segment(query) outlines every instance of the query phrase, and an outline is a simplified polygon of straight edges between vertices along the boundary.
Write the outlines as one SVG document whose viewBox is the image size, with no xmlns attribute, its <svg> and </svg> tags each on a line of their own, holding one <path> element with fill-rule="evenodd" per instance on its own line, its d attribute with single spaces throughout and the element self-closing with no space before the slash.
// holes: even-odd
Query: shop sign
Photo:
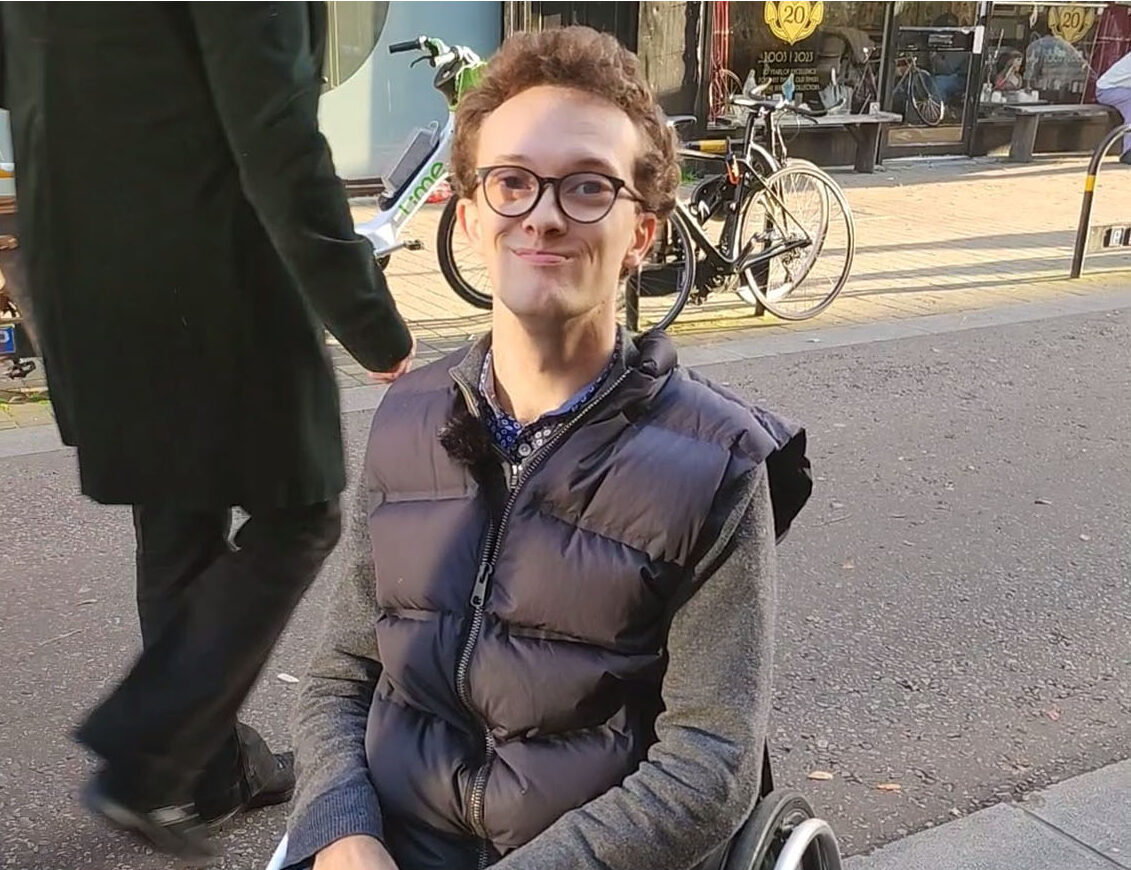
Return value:
<svg viewBox="0 0 1131 870">
<path fill-rule="evenodd" d="M 1048 24 L 1050 32 L 1071 44 L 1075 44 L 1079 39 L 1091 29 L 1095 21 L 1095 9 L 1074 4 L 1050 7 L 1048 11 Z"/>
<path fill-rule="evenodd" d="M 764 19 L 774 36 L 791 45 L 810 37 L 824 18 L 824 2 L 808 2 L 808 0 L 783 0 L 776 2 L 766 1 L 764 5 Z"/>
</svg>

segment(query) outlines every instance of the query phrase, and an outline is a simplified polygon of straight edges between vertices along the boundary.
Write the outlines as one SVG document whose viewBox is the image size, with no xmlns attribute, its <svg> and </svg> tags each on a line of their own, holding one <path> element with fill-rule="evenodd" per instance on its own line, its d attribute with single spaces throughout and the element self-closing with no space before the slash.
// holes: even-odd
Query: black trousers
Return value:
<svg viewBox="0 0 1131 870">
<path fill-rule="evenodd" d="M 319 505 L 252 512 L 230 543 L 231 510 L 192 512 L 170 507 L 140 506 L 133 508 L 137 545 L 137 599 L 144 650 L 120 686 L 92 712 L 77 733 L 77 739 L 106 760 L 110 773 L 142 800 L 187 802 L 202 791 L 215 793 L 230 788 L 239 772 L 239 745 L 235 728 L 237 714 L 298 603 L 338 541 L 342 524 L 337 500 Z"/>
</svg>

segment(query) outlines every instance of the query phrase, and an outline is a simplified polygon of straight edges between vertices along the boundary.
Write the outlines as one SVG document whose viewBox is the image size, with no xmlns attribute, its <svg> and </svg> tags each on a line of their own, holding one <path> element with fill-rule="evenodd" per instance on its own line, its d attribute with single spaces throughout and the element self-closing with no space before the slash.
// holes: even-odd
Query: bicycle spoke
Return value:
<svg viewBox="0 0 1131 870">
<path fill-rule="evenodd" d="M 456 219 L 453 203 L 449 203 L 441 219 L 438 241 L 438 253 L 441 270 L 449 284 L 461 298 L 480 309 L 491 308 L 493 291 L 489 273 L 478 251 L 468 238 Z"/>
<path fill-rule="evenodd" d="M 626 323 L 626 292 L 632 289 L 638 296 L 638 322 L 634 327 L 641 331 L 653 328 L 667 328 L 685 305 L 694 279 L 694 260 L 689 258 L 693 250 L 690 237 L 685 229 L 677 223 L 674 216 L 659 228 L 650 256 L 637 273 L 629 276 L 625 286 L 618 294 L 618 319 Z"/>
<path fill-rule="evenodd" d="M 804 319 L 822 310 L 841 289 L 847 277 L 854 249 L 854 233 L 850 215 L 833 182 L 821 172 L 810 167 L 788 166 L 767 180 L 766 187 L 751 200 L 744 213 L 742 237 L 744 250 L 751 246 L 753 253 L 774 252 L 770 259 L 749 264 L 742 270 L 743 278 L 738 288 L 739 295 L 747 302 L 760 302 L 777 315 L 787 319 Z"/>
</svg>

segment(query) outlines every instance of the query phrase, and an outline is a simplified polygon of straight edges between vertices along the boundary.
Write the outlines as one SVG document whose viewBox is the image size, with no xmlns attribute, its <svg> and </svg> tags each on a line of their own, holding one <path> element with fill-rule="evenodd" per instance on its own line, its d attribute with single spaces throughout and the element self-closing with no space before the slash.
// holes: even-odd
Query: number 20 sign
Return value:
<svg viewBox="0 0 1131 870">
<path fill-rule="evenodd" d="M 1048 23 L 1050 32 L 1071 44 L 1075 44 L 1082 36 L 1090 30 L 1095 21 L 1095 10 L 1074 5 L 1050 7 L 1048 11 Z"/>
<path fill-rule="evenodd" d="M 824 17 L 824 2 L 807 2 L 807 0 L 782 0 L 782 2 L 772 2 L 768 0 L 764 4 L 764 14 L 765 20 L 771 31 L 778 38 L 790 44 L 794 44 L 812 35 Z"/>
</svg>

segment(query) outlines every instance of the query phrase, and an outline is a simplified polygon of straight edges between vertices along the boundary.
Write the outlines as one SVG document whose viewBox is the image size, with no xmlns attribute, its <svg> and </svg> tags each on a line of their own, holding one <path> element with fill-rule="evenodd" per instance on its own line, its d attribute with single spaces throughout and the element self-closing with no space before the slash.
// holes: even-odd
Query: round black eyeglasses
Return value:
<svg viewBox="0 0 1131 870">
<path fill-rule="evenodd" d="M 535 209 L 547 186 L 552 186 L 558 209 L 568 218 L 576 223 L 589 224 L 598 222 L 609 214 L 623 190 L 632 201 L 641 202 L 641 198 L 631 190 L 623 179 L 593 171 L 574 172 L 558 178 L 541 176 L 523 167 L 502 165 L 479 168 L 476 173 L 488 206 L 500 216 L 511 218 L 524 217 Z"/>
</svg>

